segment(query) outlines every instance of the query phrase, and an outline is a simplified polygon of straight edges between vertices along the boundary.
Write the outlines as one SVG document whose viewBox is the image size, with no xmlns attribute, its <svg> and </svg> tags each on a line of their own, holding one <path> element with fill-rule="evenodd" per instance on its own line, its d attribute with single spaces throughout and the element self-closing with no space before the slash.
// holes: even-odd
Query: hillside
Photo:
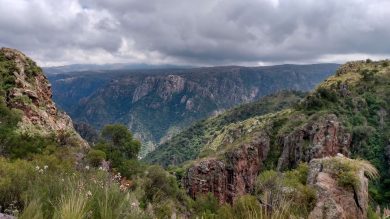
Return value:
<svg viewBox="0 0 390 219">
<path fill-rule="evenodd" d="M 53 98 L 75 121 L 88 123 L 97 129 L 101 129 L 105 124 L 114 123 L 126 124 L 129 128 L 143 143 L 142 156 L 151 151 L 158 145 L 188 126 L 193 122 L 221 112 L 236 105 L 252 101 L 280 90 L 298 90 L 307 91 L 312 89 L 318 83 L 330 75 L 339 66 L 334 64 L 321 64 L 317 65 L 286 65 L 266 67 L 239 67 L 235 66 L 187 69 L 171 69 L 104 71 L 98 72 L 83 72 L 48 75 L 53 87 Z"/>
<path fill-rule="evenodd" d="M 88 147 L 87 143 L 84 141 L 74 129 L 70 117 L 57 109 L 51 98 L 51 91 L 50 84 L 40 68 L 30 59 L 20 52 L 16 50 L 5 48 L 1 48 L 0 53 L 0 102 L 2 110 L 1 125 L 1 134 L 7 138 L 12 142 L 17 139 L 28 142 L 40 141 L 37 138 L 53 136 L 56 140 L 65 144 L 73 144 L 84 147 Z M 12 151 L 19 149 L 13 148 L 8 149 Z M 3 144 L 8 141 L 3 138 Z M 36 151 L 39 148 L 29 148 Z M 2 150 L 5 150 L 3 145 Z"/>
<path fill-rule="evenodd" d="M 203 121 L 183 132 L 182 140 L 194 143 L 195 147 L 179 142 L 184 151 L 190 146 L 189 154 L 181 154 L 183 163 L 189 156 L 200 157 L 180 167 L 170 167 L 169 172 L 157 165 L 147 165 L 137 159 L 141 145 L 123 124 L 105 125 L 98 134 L 87 124 L 79 123 L 76 128 L 95 143 L 90 146 L 77 134 L 69 117 L 56 109 L 51 97 L 50 85 L 39 67 L 29 58 L 17 50 L 2 48 L 0 52 L 0 207 L 0 216 L 23 219 L 38 218 L 130 218 L 256 218 L 312 218 L 356 218 L 361 219 L 387 217 L 389 210 L 384 207 L 389 203 L 388 180 L 389 99 L 389 61 L 349 63 L 340 68 L 335 76 L 328 79 L 309 95 L 298 92 L 280 92 L 253 103 L 245 104 Z M 351 159 L 345 156 L 356 157 L 360 156 L 371 161 L 376 167 L 362 159 Z M 166 159 L 176 150 L 167 150 Z M 191 156 L 193 148 L 196 154 Z"/>
<path fill-rule="evenodd" d="M 282 171 L 298 167 L 301 162 L 308 162 L 314 159 L 341 154 L 349 157 L 366 159 L 375 165 L 381 174 L 381 178 L 370 186 L 370 194 L 375 203 L 388 203 L 390 199 L 389 149 L 390 125 L 389 115 L 390 111 L 390 72 L 389 61 L 375 62 L 368 60 L 347 63 L 338 69 L 335 75 L 329 78 L 319 85 L 316 90 L 307 96 L 298 104 L 286 109 L 268 114 L 252 117 L 245 120 L 228 124 L 217 130 L 206 143 L 200 145 L 200 151 L 207 151 L 207 156 L 201 158 L 186 165 L 187 169 L 183 177 L 188 193 L 194 197 L 207 192 L 211 192 L 223 202 L 229 202 L 246 193 L 251 193 L 254 188 L 255 179 L 260 171 L 276 169 Z"/>
<path fill-rule="evenodd" d="M 252 117 L 278 111 L 290 107 L 295 104 L 296 104 L 304 97 L 305 93 L 301 92 L 287 91 L 283 91 L 262 98 L 259 100 L 251 103 L 243 104 L 227 111 L 219 115 L 197 122 L 158 147 L 156 150 L 148 154 L 143 160 L 150 163 L 159 164 L 165 166 L 174 165 L 178 165 L 186 161 L 202 157 L 207 155 L 208 150 L 202 150 L 202 146 L 206 144 L 226 126 L 230 124 L 245 120 Z"/>
<path fill-rule="evenodd" d="M 98 137 L 99 143 L 90 147 L 79 135 L 74 128 L 71 119 L 64 113 L 58 110 L 51 98 L 51 86 L 40 68 L 31 59 L 15 49 L 1 48 L 0 55 L 0 218 L 40 219 L 63 218 L 81 219 L 86 218 L 166 218 L 176 214 L 180 217 L 190 214 L 192 201 L 178 185 L 174 177 L 160 167 L 141 164 L 137 159 L 140 146 L 139 141 L 133 139 L 131 134 L 125 126 L 116 125 L 106 126 Z M 154 196 L 158 192 L 159 196 Z"/>
</svg>

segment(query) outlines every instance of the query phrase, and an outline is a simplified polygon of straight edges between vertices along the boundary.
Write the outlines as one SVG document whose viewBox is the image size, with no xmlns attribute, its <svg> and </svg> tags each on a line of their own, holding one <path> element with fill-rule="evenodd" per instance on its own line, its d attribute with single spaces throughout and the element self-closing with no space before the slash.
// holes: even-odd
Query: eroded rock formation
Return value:
<svg viewBox="0 0 390 219">
<path fill-rule="evenodd" d="M 300 162 L 307 162 L 314 158 L 321 158 L 327 156 L 334 156 L 338 153 L 340 153 L 348 156 L 349 150 L 351 144 L 352 138 L 351 134 L 345 131 L 345 130 L 341 125 L 336 115 L 331 114 L 312 122 L 310 122 L 306 125 L 281 138 L 280 141 L 283 146 L 283 150 L 278 163 L 278 169 L 281 170 L 294 167 Z"/>
<path fill-rule="evenodd" d="M 230 203 L 234 202 L 235 198 L 250 192 L 253 190 L 254 183 L 257 176 L 263 165 L 263 161 L 267 158 L 268 150 L 269 152 L 270 141 L 269 137 L 260 132 L 259 134 L 251 143 L 243 144 L 236 149 L 225 154 L 225 159 L 220 159 L 214 158 L 201 161 L 190 168 L 189 168 L 183 181 L 188 193 L 194 198 L 201 194 L 205 194 L 209 192 L 213 193 L 222 204 L 226 202 Z"/>
<path fill-rule="evenodd" d="M 365 176 L 363 170 L 358 170 L 357 175 L 357 184 L 354 186 L 343 186 L 338 183 L 336 174 L 334 169 L 325 164 L 326 159 L 313 159 L 309 165 L 309 171 L 308 184 L 314 187 L 317 192 L 317 200 L 314 208 L 309 215 L 309 219 L 325 218 L 328 219 L 363 219 L 367 218 L 368 198 L 368 180 Z M 339 159 L 349 159 L 347 158 L 336 158 Z"/>
<path fill-rule="evenodd" d="M 8 60 L 13 63 L 13 68 L 9 73 L 13 80 L 14 86 L 7 91 L 6 96 L 6 103 L 8 107 L 20 110 L 22 113 L 22 120 L 19 124 L 19 131 L 31 134 L 48 135 L 55 134 L 60 142 L 65 138 L 73 141 L 79 145 L 84 147 L 88 147 L 88 145 L 77 133 L 74 129 L 72 122 L 69 116 L 64 113 L 59 111 L 52 100 L 51 86 L 41 69 L 30 59 L 20 52 L 14 49 L 2 48 L 0 50 L 0 54 Z"/>
<path fill-rule="evenodd" d="M 268 131 L 264 130 L 258 134 L 252 135 L 250 143 L 243 144 L 228 152 L 223 155 L 224 159 L 213 158 L 205 159 L 197 163 L 189 168 L 183 182 L 188 193 L 194 198 L 198 195 L 210 192 L 214 193 L 221 203 L 232 203 L 239 196 L 251 192 L 258 174 L 261 170 L 263 166 L 263 162 L 267 159 L 268 151 L 279 144 L 282 144 L 282 151 L 278 161 L 278 168 L 282 169 L 295 167 L 300 162 L 307 162 L 315 158 L 321 158 L 329 156 L 334 156 L 339 153 L 347 155 L 351 144 L 351 135 L 346 132 L 334 114 L 326 115 L 297 128 L 284 136 L 279 136 L 277 141 L 271 145 L 270 137 Z M 230 136 L 224 136 L 228 139 Z"/>
</svg>

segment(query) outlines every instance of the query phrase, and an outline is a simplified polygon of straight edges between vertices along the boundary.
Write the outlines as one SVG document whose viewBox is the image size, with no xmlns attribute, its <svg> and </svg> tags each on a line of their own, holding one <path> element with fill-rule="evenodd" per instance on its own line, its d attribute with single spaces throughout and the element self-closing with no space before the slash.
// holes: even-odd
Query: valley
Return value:
<svg viewBox="0 0 390 219">
<path fill-rule="evenodd" d="M 369 218 L 387 214 L 386 206 L 389 201 L 389 130 L 390 65 L 388 60 L 374 62 L 370 60 L 349 62 L 338 68 L 334 74 L 323 81 L 312 91 L 281 91 L 262 97 L 258 100 L 242 104 L 191 124 L 145 157 L 138 160 L 143 145 L 129 130 L 128 126 L 121 124 L 103 124 L 99 132 L 86 124 L 73 122 L 67 114 L 58 110 L 52 99 L 52 85 L 35 62 L 15 49 L 1 48 L 0 53 L 0 114 L 0 154 L 0 204 L 6 208 L 2 213 L 23 218 L 83 218 L 88 214 L 95 218 L 152 218 L 166 218 L 176 214 L 179 218 L 291 218 L 291 216 L 311 219 L 326 217 L 335 218 Z M 169 100 L 186 88 L 188 82 L 184 75 L 174 76 L 170 73 L 163 76 L 157 74 L 156 78 L 169 83 L 163 83 L 164 89 L 155 91 L 148 86 L 135 87 L 131 97 L 137 102 L 147 96 L 156 95 L 159 101 Z M 94 83 L 87 83 L 78 98 L 101 86 L 102 81 Z M 108 83 L 113 91 L 120 91 L 113 84 L 122 82 L 115 80 Z M 135 79 L 124 80 L 126 86 Z"/>
<path fill-rule="evenodd" d="M 94 71 L 70 72 L 66 73 L 60 72 L 56 74 L 52 71 L 47 74 L 53 88 L 53 98 L 60 108 L 66 112 L 78 123 L 87 123 L 99 131 L 105 124 L 116 123 L 125 124 L 143 144 L 141 152 L 141 158 L 196 121 L 222 112 L 239 104 L 248 103 L 270 94 L 283 90 L 289 90 L 310 91 L 318 83 L 330 75 L 339 66 L 335 64 L 320 64 L 316 65 L 286 65 L 263 67 L 243 67 L 235 66 L 183 69 L 154 69 L 102 71 Z"/>
</svg>

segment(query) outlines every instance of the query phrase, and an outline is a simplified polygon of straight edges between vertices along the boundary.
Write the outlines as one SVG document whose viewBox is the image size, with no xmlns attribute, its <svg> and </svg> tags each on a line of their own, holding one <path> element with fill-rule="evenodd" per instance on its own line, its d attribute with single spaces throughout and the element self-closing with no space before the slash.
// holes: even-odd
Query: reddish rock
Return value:
<svg viewBox="0 0 390 219">
<path fill-rule="evenodd" d="M 278 169 L 281 170 L 294 167 L 301 162 L 307 162 L 315 158 L 320 158 L 330 156 L 334 156 L 339 153 L 347 155 L 351 144 L 351 135 L 343 129 L 336 116 L 331 114 L 323 117 L 311 122 L 304 126 L 296 129 L 284 137 L 280 137 L 275 144 L 270 146 L 270 139 L 266 134 L 262 133 L 256 134 L 250 143 L 242 145 L 224 154 L 224 159 L 211 158 L 200 161 L 188 169 L 183 181 L 184 185 L 191 197 L 195 198 L 200 194 L 204 194 L 210 192 L 214 194 L 221 203 L 233 203 L 237 197 L 252 191 L 257 176 L 263 166 L 263 162 L 266 158 L 270 147 L 276 146 L 279 144 L 283 145 L 282 153 L 278 161 Z M 236 133 L 231 133 L 232 136 L 237 135 L 243 135 L 238 129 Z"/>
<path fill-rule="evenodd" d="M 254 138 L 251 143 L 245 144 L 242 145 L 232 151 L 225 154 L 225 159 L 218 159 L 214 158 L 201 161 L 189 168 L 183 181 L 189 195 L 194 198 L 198 197 L 201 194 L 205 194 L 209 192 L 213 193 L 220 203 L 233 203 L 237 197 L 252 191 L 257 176 L 263 165 L 263 161 L 266 159 L 269 149 L 270 140 L 269 137 L 263 134 L 259 134 L 258 137 Z"/>
<path fill-rule="evenodd" d="M 302 128 L 299 128 L 291 133 L 280 139 L 279 140 L 280 144 L 283 145 L 283 150 L 278 162 L 278 169 L 281 170 L 294 167 L 301 162 L 308 162 L 314 158 L 320 158 L 328 156 L 334 156 L 339 153 L 348 156 L 350 146 L 351 146 L 352 137 L 350 133 L 346 132 L 336 116 L 331 114 L 312 122 L 310 122 Z"/>
<path fill-rule="evenodd" d="M 309 219 L 325 218 L 326 219 L 367 219 L 368 197 L 368 180 L 365 176 L 363 170 L 359 170 L 357 173 L 358 184 L 355 186 L 344 187 L 339 185 L 335 176 L 334 170 L 326 166 L 323 159 L 313 159 L 309 165 L 309 171 L 308 184 L 314 187 L 317 193 L 317 200 L 314 208 L 309 215 Z M 348 159 L 346 158 L 337 158 L 340 159 Z"/>
<path fill-rule="evenodd" d="M 15 78 L 15 86 L 7 91 L 6 98 L 6 103 L 9 108 L 19 109 L 22 113 L 22 121 L 19 125 L 19 130 L 22 132 L 27 132 L 30 134 L 38 133 L 41 135 L 50 135 L 54 133 L 60 138 L 65 134 L 73 142 L 78 144 L 79 146 L 88 147 L 88 145 L 77 133 L 74 129 L 73 124 L 69 116 L 57 109 L 52 99 L 51 85 L 42 71 L 34 62 L 22 53 L 16 50 L 7 48 L 1 48 L 0 53 L 7 59 L 13 62 L 15 66 L 14 71 L 8 73 Z"/>
</svg>

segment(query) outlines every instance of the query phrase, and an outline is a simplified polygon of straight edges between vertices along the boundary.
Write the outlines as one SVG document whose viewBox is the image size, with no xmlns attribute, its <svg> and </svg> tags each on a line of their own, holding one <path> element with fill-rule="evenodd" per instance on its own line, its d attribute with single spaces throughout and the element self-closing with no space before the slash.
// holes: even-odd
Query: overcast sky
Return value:
<svg viewBox="0 0 390 219">
<path fill-rule="evenodd" d="M 371 58 L 378 59 L 390 57 L 390 0 L 385 0 L 0 0 L 0 47 L 13 47 L 21 50 L 45 66 L 79 63 L 129 63 L 211 65 L 255 65 L 291 63 L 343 62 L 347 60 Z"/>
</svg>

